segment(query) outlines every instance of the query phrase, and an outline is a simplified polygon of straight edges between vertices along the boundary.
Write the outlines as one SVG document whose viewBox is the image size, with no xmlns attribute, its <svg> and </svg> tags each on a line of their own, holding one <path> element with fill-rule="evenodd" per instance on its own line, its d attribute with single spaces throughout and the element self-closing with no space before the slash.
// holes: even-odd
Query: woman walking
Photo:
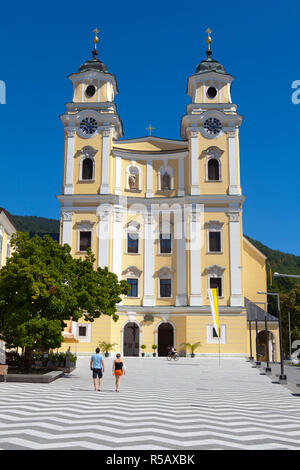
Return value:
<svg viewBox="0 0 300 470">
<path fill-rule="evenodd" d="M 125 366 L 120 354 L 118 353 L 116 356 L 116 358 L 113 363 L 113 367 L 112 372 L 116 379 L 116 392 L 119 392 L 120 379 L 123 374 L 123 369 L 125 374 Z"/>
</svg>

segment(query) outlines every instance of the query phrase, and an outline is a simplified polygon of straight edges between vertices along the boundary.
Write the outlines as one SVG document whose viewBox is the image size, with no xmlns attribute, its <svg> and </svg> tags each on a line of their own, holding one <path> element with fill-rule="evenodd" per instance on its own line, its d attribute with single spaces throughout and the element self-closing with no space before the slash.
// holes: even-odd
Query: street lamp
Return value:
<svg viewBox="0 0 300 470">
<path fill-rule="evenodd" d="M 265 332 L 266 350 L 266 354 L 267 366 L 265 369 L 266 374 L 270 373 L 271 371 L 271 369 L 269 365 L 269 336 L 267 320 L 267 309 L 266 302 L 252 302 L 257 305 L 259 304 L 264 305 L 265 326 Z"/>
<path fill-rule="evenodd" d="M 280 301 L 280 295 L 277 293 L 273 293 L 258 291 L 257 293 L 259 294 L 275 296 L 277 297 L 278 314 L 279 328 L 280 353 L 281 373 L 279 377 L 279 381 L 286 382 L 287 378 L 287 377 L 284 373 L 283 355 L 282 338 L 282 324 L 281 320 Z"/>
<path fill-rule="evenodd" d="M 300 280 L 300 275 L 283 274 L 281 274 L 276 272 L 272 275 L 275 277 L 284 277 L 295 278 L 299 278 Z"/>
</svg>

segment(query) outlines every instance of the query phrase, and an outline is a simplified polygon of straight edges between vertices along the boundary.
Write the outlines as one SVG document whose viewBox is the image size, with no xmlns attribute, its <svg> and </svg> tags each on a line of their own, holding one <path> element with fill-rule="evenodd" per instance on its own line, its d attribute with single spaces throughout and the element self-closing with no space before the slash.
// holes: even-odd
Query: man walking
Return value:
<svg viewBox="0 0 300 470">
<path fill-rule="evenodd" d="M 101 387 L 101 379 L 103 375 L 104 371 L 104 366 L 103 357 L 100 353 L 100 349 L 96 347 L 96 353 L 95 353 L 91 356 L 90 367 L 93 372 L 93 379 L 95 391 L 97 391 L 97 377 L 98 379 L 98 391 L 100 391 Z"/>
</svg>

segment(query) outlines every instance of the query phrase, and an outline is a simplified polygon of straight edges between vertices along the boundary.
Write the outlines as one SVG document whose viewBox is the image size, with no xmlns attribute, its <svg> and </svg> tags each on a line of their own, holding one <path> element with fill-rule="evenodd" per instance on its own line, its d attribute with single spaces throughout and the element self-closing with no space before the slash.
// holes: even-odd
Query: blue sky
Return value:
<svg viewBox="0 0 300 470">
<path fill-rule="evenodd" d="M 212 56 L 223 64 L 227 72 L 235 77 L 232 89 L 232 98 L 244 120 L 240 131 L 241 179 L 243 193 L 246 197 L 243 216 L 244 233 L 272 248 L 300 255 L 299 234 L 300 230 L 299 197 L 300 154 L 299 147 L 300 123 L 300 106 L 292 103 L 292 82 L 300 79 L 299 28 L 300 4 L 296 2 L 252 1 L 248 3 L 232 0 L 228 2 L 216 0 L 212 2 L 144 1 L 84 2 L 54 0 L 50 2 L 7 2 L 1 7 L 0 30 L 0 80 L 5 81 L 7 89 L 6 105 L 0 105 L 1 172 L 0 205 L 14 214 L 59 218 L 59 206 L 56 196 L 61 191 L 63 155 L 63 127 L 58 116 L 65 111 L 65 103 L 71 100 L 71 82 L 66 78 L 91 56 L 93 29 L 97 26 L 100 30 L 99 57 L 116 76 L 120 93 L 116 98 L 117 108 L 123 122 L 125 139 L 147 135 L 146 128 L 150 122 L 155 128 L 154 136 L 180 139 L 180 119 L 184 114 L 189 100 L 186 94 L 187 77 L 193 74 L 198 63 L 205 58 L 207 26 L 213 30 Z"/>
</svg>

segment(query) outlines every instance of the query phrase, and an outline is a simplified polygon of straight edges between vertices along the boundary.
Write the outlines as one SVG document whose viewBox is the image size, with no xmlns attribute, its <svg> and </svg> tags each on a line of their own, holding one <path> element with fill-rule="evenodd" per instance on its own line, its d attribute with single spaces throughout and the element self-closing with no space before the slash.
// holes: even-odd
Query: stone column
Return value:
<svg viewBox="0 0 300 470">
<path fill-rule="evenodd" d="M 176 218 L 177 229 L 175 234 L 177 238 L 176 242 L 177 246 L 177 285 L 176 306 L 187 306 L 187 299 L 186 276 L 186 242 L 185 223 L 183 210 L 181 209 Z"/>
<path fill-rule="evenodd" d="M 121 195 L 122 193 L 121 183 L 122 171 L 122 161 L 121 157 L 117 156 L 115 158 L 115 194 L 117 195 Z"/>
<path fill-rule="evenodd" d="M 105 129 L 103 130 L 102 131 L 102 172 L 101 179 L 100 194 L 109 194 L 109 166 L 110 144 L 110 129 Z"/>
<path fill-rule="evenodd" d="M 230 283 L 231 287 L 230 306 L 243 306 L 244 304 L 242 293 L 241 265 L 241 242 L 240 225 L 239 221 L 240 211 L 233 211 L 228 213 L 229 219 L 229 234 L 230 256 Z"/>
<path fill-rule="evenodd" d="M 155 306 L 154 289 L 154 221 L 153 215 L 148 211 L 144 216 L 144 285 L 143 306 Z"/>
<path fill-rule="evenodd" d="M 178 175 L 179 185 L 177 195 L 180 196 L 184 196 L 185 194 L 185 176 L 184 171 L 185 159 L 183 158 L 179 158 L 178 163 Z"/>
<path fill-rule="evenodd" d="M 146 197 L 153 197 L 153 167 L 152 160 L 147 160 L 147 182 L 146 193 Z"/>
<path fill-rule="evenodd" d="M 115 205 L 113 211 L 113 247 L 112 245 L 113 264 L 112 262 L 113 267 L 112 271 L 117 275 L 119 280 L 121 280 L 122 270 L 122 263 L 123 253 L 122 249 L 123 231 L 123 221 L 122 223 L 123 215 L 123 208 L 119 205 Z"/>
<path fill-rule="evenodd" d="M 199 132 L 195 130 L 189 130 L 190 140 L 190 194 L 193 195 L 199 195 L 199 180 L 198 173 L 199 175 L 198 164 L 198 138 Z"/>
<path fill-rule="evenodd" d="M 72 248 L 72 231 L 73 233 L 72 226 L 72 221 L 73 211 L 70 209 L 64 209 L 63 207 L 62 212 L 63 225 L 62 230 L 62 245 L 67 244 Z"/>
<path fill-rule="evenodd" d="M 191 212 L 189 220 L 190 220 L 190 285 L 190 300 L 189 304 L 192 306 L 202 306 L 201 277 L 201 269 L 202 265 L 201 254 L 201 250 L 203 242 L 201 235 L 202 231 L 201 227 L 203 222 L 203 211 L 200 207 L 196 206 L 196 211 L 194 210 Z"/>
<path fill-rule="evenodd" d="M 236 130 L 232 130 L 232 131 L 227 132 L 228 140 L 228 150 L 229 172 L 229 194 L 231 195 L 235 195 L 239 194 L 239 190 L 237 178 L 237 164 L 236 157 L 237 159 L 236 152 Z"/>
<path fill-rule="evenodd" d="M 97 210 L 97 214 L 99 218 L 98 227 L 98 267 L 104 268 L 104 267 L 108 266 L 109 240 L 109 221 L 110 207 L 105 205 L 106 206 L 99 206 Z M 120 255 L 121 257 L 121 252 Z"/>
<path fill-rule="evenodd" d="M 75 128 L 73 127 L 66 127 L 65 130 L 67 138 L 66 153 L 65 165 L 66 165 L 65 173 L 65 177 L 64 194 L 73 194 L 73 172 L 74 150 L 74 144 Z"/>
</svg>

